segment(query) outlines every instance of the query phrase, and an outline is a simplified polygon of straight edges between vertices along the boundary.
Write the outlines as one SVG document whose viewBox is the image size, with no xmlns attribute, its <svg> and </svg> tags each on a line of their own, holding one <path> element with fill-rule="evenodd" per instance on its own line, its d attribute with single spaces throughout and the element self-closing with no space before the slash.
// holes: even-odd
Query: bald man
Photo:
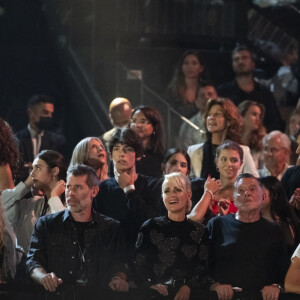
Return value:
<svg viewBox="0 0 300 300">
<path fill-rule="evenodd" d="M 115 129 L 122 128 L 126 127 L 128 125 L 131 118 L 132 111 L 132 107 L 130 102 L 128 99 L 119 97 L 114 99 L 113 99 L 109 107 L 109 115 L 111 123 L 115 127 L 103 134 L 103 138 L 105 142 L 108 141 L 115 131 Z"/>
</svg>

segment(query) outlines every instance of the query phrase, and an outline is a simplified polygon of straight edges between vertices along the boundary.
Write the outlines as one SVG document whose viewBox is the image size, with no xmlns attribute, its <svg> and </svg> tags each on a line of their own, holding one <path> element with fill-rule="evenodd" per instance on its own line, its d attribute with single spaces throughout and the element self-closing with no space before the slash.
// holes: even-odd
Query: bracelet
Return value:
<svg viewBox="0 0 300 300">
<path fill-rule="evenodd" d="M 211 196 L 212 199 L 214 196 L 213 192 L 210 190 L 206 188 L 204 191 L 207 192 L 209 192 Z"/>
<path fill-rule="evenodd" d="M 135 186 L 133 185 L 128 185 L 130 186 L 126 186 L 123 190 L 125 194 L 129 191 L 131 190 L 135 190 Z"/>
<path fill-rule="evenodd" d="M 283 291 L 283 288 L 278 284 L 273 284 L 270 286 L 273 286 L 279 288 L 280 291 Z"/>
</svg>

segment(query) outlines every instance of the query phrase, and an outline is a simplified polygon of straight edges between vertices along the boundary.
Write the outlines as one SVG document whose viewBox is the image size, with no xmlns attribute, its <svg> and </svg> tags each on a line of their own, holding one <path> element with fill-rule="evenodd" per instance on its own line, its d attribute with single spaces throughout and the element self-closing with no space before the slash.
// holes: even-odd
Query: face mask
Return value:
<svg viewBox="0 0 300 300">
<path fill-rule="evenodd" d="M 39 123 L 38 121 L 36 124 L 36 126 L 41 130 L 48 130 L 52 128 L 52 118 L 50 117 L 40 117 Z"/>
</svg>

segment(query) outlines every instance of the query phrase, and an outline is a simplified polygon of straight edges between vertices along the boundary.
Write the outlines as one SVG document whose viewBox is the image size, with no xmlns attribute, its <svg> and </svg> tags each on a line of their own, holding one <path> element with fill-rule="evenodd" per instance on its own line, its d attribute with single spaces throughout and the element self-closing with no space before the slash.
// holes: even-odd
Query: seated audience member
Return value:
<svg viewBox="0 0 300 300">
<path fill-rule="evenodd" d="M 255 68 L 255 64 L 252 51 L 246 46 L 241 45 L 232 50 L 232 66 L 235 77 L 233 81 L 225 83 L 218 87 L 217 89 L 219 96 L 231 99 L 235 105 L 239 105 L 243 100 L 252 100 L 264 105 L 267 112 L 264 119 L 264 126 L 267 128 L 268 132 L 274 130 L 284 130 L 284 122 L 282 121 L 280 113 L 273 95 L 269 90 L 260 84 L 254 79 L 253 72 Z"/>
<path fill-rule="evenodd" d="M 191 200 L 192 193 L 190 180 L 183 173 L 171 173 L 166 175 L 162 186 L 163 202 L 168 212 L 168 216 L 157 217 L 146 221 L 141 228 L 138 237 L 136 244 L 136 257 L 135 261 L 136 273 L 136 281 L 140 287 L 153 290 L 153 293 L 145 291 L 149 298 L 145 296 L 141 299 L 162 299 L 159 295 L 167 296 L 163 299 L 181 299 L 188 300 L 191 294 L 195 292 L 194 288 L 203 288 L 206 284 L 206 277 L 208 266 L 207 233 L 204 225 L 195 222 L 187 219 L 186 215 L 190 210 L 192 205 Z"/>
<path fill-rule="evenodd" d="M 289 265 L 289 259 L 281 230 L 278 225 L 270 222 L 260 216 L 260 209 L 264 199 L 264 195 L 262 187 L 257 179 L 252 174 L 240 174 L 237 178 L 234 187 L 234 203 L 237 208 L 237 213 L 224 216 L 219 216 L 209 221 L 208 226 L 210 244 L 211 274 L 216 283 L 211 285 L 210 290 L 217 292 L 219 299 L 232 299 L 234 294 L 233 288 L 247 292 L 261 292 L 263 300 L 272 299 L 278 299 L 279 294 L 281 289 L 279 285 L 283 283 L 284 277 Z"/>
<path fill-rule="evenodd" d="M 215 158 L 216 148 L 223 143 L 225 139 L 240 143 L 240 137 L 241 119 L 237 107 L 228 99 L 219 98 L 217 99 L 210 99 L 207 103 L 206 110 L 204 115 L 207 134 L 207 142 L 190 146 L 187 151 L 191 159 L 191 174 L 206 179 L 209 175 L 214 178 L 219 179 L 220 175 L 216 167 Z M 241 145 L 244 153 L 244 158 L 243 163 L 240 168 L 239 173 L 246 172 L 253 174 L 254 176 L 258 176 L 258 173 L 251 155 L 249 147 Z"/>
<path fill-rule="evenodd" d="M 196 212 L 193 210 L 198 218 L 194 217 L 194 213 L 191 213 L 188 217 L 193 220 L 200 221 L 206 224 L 208 218 L 215 216 L 211 214 L 206 214 L 207 209 L 210 204 L 212 199 L 212 195 L 221 187 L 220 181 L 213 178 L 208 177 L 206 181 L 204 179 L 192 177 L 190 179 L 191 183 L 192 195 L 192 207 L 197 206 Z M 190 171 L 190 160 L 189 156 L 186 151 L 178 148 L 170 148 L 166 153 L 163 160 L 162 167 L 163 172 L 165 175 L 169 174 L 173 172 L 179 172 L 189 177 Z M 163 179 L 160 179 L 162 184 Z M 203 221 L 204 214 L 205 216 Z"/>
<path fill-rule="evenodd" d="M 286 129 L 286 133 L 289 137 L 291 142 L 290 164 L 293 165 L 295 165 L 297 161 L 298 157 L 297 151 L 296 151 L 298 147 L 297 139 L 298 135 L 297 132 L 299 131 L 300 127 L 300 109 L 298 108 L 296 108 L 292 113 L 287 124 Z"/>
<path fill-rule="evenodd" d="M 216 165 L 219 170 L 220 174 L 219 186 L 214 189 L 209 189 L 211 199 L 210 203 L 206 201 L 206 207 L 200 200 L 195 206 L 190 213 L 189 218 L 195 221 L 201 221 L 205 224 L 213 217 L 219 214 L 221 215 L 225 215 L 229 213 L 235 213 L 236 211 L 233 201 L 234 183 L 237 177 L 239 168 L 243 162 L 243 150 L 237 143 L 227 140 L 221 145 L 217 148 L 216 155 Z M 205 215 L 204 221 L 202 220 L 204 213 Z"/>
<path fill-rule="evenodd" d="M 16 133 L 16 137 L 18 138 L 20 151 L 24 164 L 21 176 L 21 180 L 25 180 L 31 170 L 33 160 L 40 151 L 45 150 L 54 150 L 64 154 L 65 137 L 61 135 L 57 134 L 50 130 L 52 126 L 52 118 L 54 111 L 54 106 L 53 99 L 44 95 L 34 95 L 29 101 L 27 105 L 27 112 L 29 119 L 29 123 L 26 128 Z"/>
<path fill-rule="evenodd" d="M 0 118 L 0 192 L 6 189 L 10 189 L 14 187 L 14 179 L 18 172 L 20 165 L 20 155 L 16 138 L 14 136 L 11 128 L 7 122 Z"/>
<path fill-rule="evenodd" d="M 264 164 L 263 168 L 259 170 L 260 177 L 273 176 L 280 180 L 287 169 L 290 167 L 289 164 L 290 148 L 291 144 L 289 139 L 287 135 L 279 131 L 272 131 L 266 135 L 263 139 Z"/>
<path fill-rule="evenodd" d="M 160 187 L 157 183 L 157 179 L 136 173 L 135 161 L 142 156 L 143 148 L 140 137 L 131 128 L 125 129 L 117 129 L 108 144 L 108 148 L 113 162 L 115 176 L 100 183 L 99 187 L 100 191 L 94 200 L 93 205 L 94 209 L 98 212 L 113 218 L 120 222 L 125 234 L 129 253 L 133 254 L 134 246 L 137 236 L 138 230 L 145 220 L 166 214 L 161 201 L 161 191 Z"/>
<path fill-rule="evenodd" d="M 94 169 L 85 165 L 75 165 L 68 170 L 66 192 L 66 199 L 67 209 L 58 213 L 39 218 L 35 226 L 27 259 L 27 272 L 36 283 L 43 286 L 45 290 L 53 292 L 62 284 L 75 285 L 76 298 L 81 299 L 91 299 L 101 294 L 105 299 L 104 292 L 107 285 L 113 290 L 122 291 L 128 291 L 128 286 L 125 273 L 121 272 L 112 277 L 114 267 L 121 268 L 118 264 L 119 258 L 123 255 L 119 246 L 121 239 L 119 222 L 92 211 L 92 202 L 99 190 L 99 179 Z"/>
<path fill-rule="evenodd" d="M 142 141 L 143 149 L 143 155 L 140 160 L 136 161 L 136 169 L 138 173 L 149 176 L 157 177 L 161 177 L 162 173 L 161 168 L 161 164 L 165 150 L 165 142 L 163 122 L 161 117 L 159 113 L 155 108 L 146 106 L 141 106 L 133 110 L 132 117 L 130 123 L 130 128 L 138 134 Z"/>
<path fill-rule="evenodd" d="M 198 113 L 188 120 L 197 125 L 202 132 L 201 132 L 185 122 L 181 125 L 179 132 L 179 137 L 178 141 L 180 145 L 180 147 L 187 148 L 191 145 L 197 144 L 205 142 L 206 138 L 205 133 L 206 130 L 204 122 L 204 115 L 207 101 L 210 99 L 214 99 L 218 96 L 214 86 L 207 82 L 201 82 L 197 91 L 195 102 L 195 104 L 198 110 Z"/>
<path fill-rule="evenodd" d="M 263 189 L 265 194 L 265 198 L 261 210 L 261 216 L 269 221 L 277 223 L 282 229 L 283 231 L 288 249 L 289 255 L 291 255 L 300 241 L 300 223 L 295 213 L 290 206 L 288 199 L 286 195 L 283 187 L 279 180 L 276 177 L 270 176 L 259 178 L 259 182 L 263 185 Z"/>
<path fill-rule="evenodd" d="M 263 105 L 253 101 L 245 100 L 238 105 L 238 107 L 242 117 L 242 125 L 241 132 L 242 136 L 241 140 L 243 145 L 245 145 L 249 147 L 257 169 L 263 168 L 263 162 L 262 139 L 266 134 L 266 130 L 263 125 L 263 121 L 265 112 Z"/>
<path fill-rule="evenodd" d="M 13 280 L 16 274 L 17 270 L 17 265 L 21 261 L 23 254 L 23 250 L 16 246 L 16 237 L 14 233 L 13 229 L 10 225 L 6 223 L 3 213 L 1 205 L 0 206 L 0 284 L 9 283 Z M 4 297 L 5 299 L 5 294 Z"/>
<path fill-rule="evenodd" d="M 132 109 L 130 101 L 125 98 L 119 97 L 112 100 L 109 107 L 109 115 L 111 123 L 113 126 L 113 128 L 103 134 L 103 139 L 106 143 L 109 140 L 115 131 L 115 130 L 119 128 L 123 128 L 127 127 L 130 121 L 132 113 Z"/>
<path fill-rule="evenodd" d="M 33 169 L 29 176 L 25 182 L 21 182 L 13 189 L 4 190 L 1 197 L 4 214 L 7 219 L 14 229 L 19 244 L 27 254 L 31 236 L 36 220 L 43 215 L 58 212 L 65 209 L 64 202 L 64 196 L 66 172 L 66 164 L 63 156 L 58 152 L 50 150 L 44 150 L 37 155 L 33 163 Z M 36 192 L 41 191 L 44 196 L 26 198 L 22 198 L 28 193 L 33 186 Z"/>
<path fill-rule="evenodd" d="M 285 292 L 289 293 L 293 293 L 300 294 L 300 245 L 298 245 L 297 249 L 296 249 L 291 258 L 291 263 L 285 278 L 284 286 Z"/>
<path fill-rule="evenodd" d="M 72 157 L 70 163 L 69 168 L 72 168 L 76 164 L 84 164 L 89 166 L 95 169 L 100 181 L 100 182 L 104 180 L 108 179 L 108 172 L 107 153 L 105 148 L 103 144 L 99 138 L 95 137 L 87 137 L 79 142 L 75 147 L 73 151 Z"/>
</svg>

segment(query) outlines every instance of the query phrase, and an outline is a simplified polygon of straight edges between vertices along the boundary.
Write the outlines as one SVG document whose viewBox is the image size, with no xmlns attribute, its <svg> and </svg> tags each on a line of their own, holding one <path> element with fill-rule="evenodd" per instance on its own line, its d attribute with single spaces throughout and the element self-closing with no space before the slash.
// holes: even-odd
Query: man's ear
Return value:
<svg viewBox="0 0 300 300">
<path fill-rule="evenodd" d="M 98 195 L 99 190 L 99 186 L 93 186 L 92 189 L 92 196 L 93 198 L 96 197 L 97 193 Z"/>
</svg>

